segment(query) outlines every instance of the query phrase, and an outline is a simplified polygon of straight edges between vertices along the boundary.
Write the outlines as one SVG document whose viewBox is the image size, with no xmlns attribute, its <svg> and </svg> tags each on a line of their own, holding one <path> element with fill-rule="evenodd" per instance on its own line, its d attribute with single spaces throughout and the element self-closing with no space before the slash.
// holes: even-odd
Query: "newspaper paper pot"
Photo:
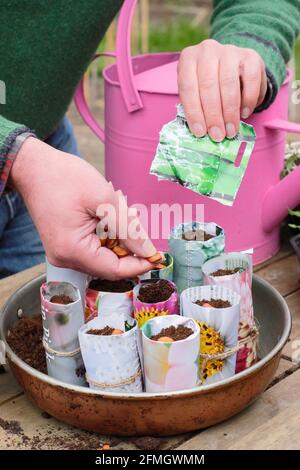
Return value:
<svg viewBox="0 0 300 470">
<path fill-rule="evenodd" d="M 174 265 L 173 280 L 176 284 L 180 294 L 186 288 L 201 285 L 203 277 L 201 267 L 206 261 L 224 252 L 225 240 L 224 230 L 214 223 L 190 222 L 177 225 L 171 232 L 168 243 L 169 253 L 174 257 Z M 199 240 L 187 240 L 183 239 L 183 234 L 192 231 L 203 231 L 213 237 L 205 241 L 203 238 Z"/>
<path fill-rule="evenodd" d="M 98 290 L 90 287 L 94 281 L 92 281 L 86 291 L 86 296 L 85 319 L 87 322 L 98 316 L 99 314 L 108 312 L 109 311 L 117 311 L 129 317 L 133 317 L 133 301 L 132 303 L 134 282 L 130 280 L 123 281 L 126 282 L 131 283 L 131 288 L 129 285 L 129 290 L 122 292 L 114 292 L 107 290 Z"/>
<path fill-rule="evenodd" d="M 152 279 L 153 280 L 144 281 L 136 286 L 133 290 L 133 296 L 134 316 L 137 321 L 139 327 L 141 328 L 149 319 L 160 316 L 179 314 L 179 305 L 177 289 L 175 283 L 171 281 L 168 281 L 170 285 L 175 289 L 168 299 L 160 302 L 151 303 L 147 303 L 140 300 L 138 296 L 141 287 L 147 284 L 154 283 L 158 280 Z"/>
<path fill-rule="evenodd" d="M 257 359 L 256 347 L 257 337 L 254 318 L 252 298 L 252 261 L 250 255 L 239 253 L 226 253 L 206 262 L 202 267 L 204 278 L 204 284 L 209 285 L 220 285 L 228 288 L 236 292 L 241 296 L 240 307 L 239 340 L 249 337 L 249 339 L 237 353 L 236 372 L 239 372 L 249 367 L 255 363 Z M 238 271 L 231 274 L 225 271 L 238 269 L 242 268 Z M 218 275 L 218 270 L 220 274 L 224 271 L 223 275 Z M 217 272 L 217 275 L 212 274 Z"/>
<path fill-rule="evenodd" d="M 41 295 L 41 308 L 43 324 L 43 342 L 46 355 L 48 375 L 55 378 L 74 385 L 85 385 L 84 370 L 83 363 L 80 351 L 78 337 L 78 331 L 84 322 L 84 314 L 79 289 L 70 283 L 62 282 L 50 281 L 42 284 L 40 291 Z M 70 297 L 74 302 L 66 304 L 56 303 L 50 300 L 55 296 L 62 296 L 62 295 Z"/>
<path fill-rule="evenodd" d="M 88 275 L 84 273 L 70 269 L 57 267 L 53 265 L 49 262 L 46 257 L 46 276 L 47 282 L 52 281 L 59 281 L 68 282 L 72 284 L 79 289 L 82 302 L 84 308 L 85 300 L 85 295 L 87 284 Z"/>
<path fill-rule="evenodd" d="M 194 388 L 199 384 L 199 363 L 200 341 L 200 329 L 196 322 L 189 318 L 185 318 L 177 315 L 152 318 L 142 327 L 142 335 L 144 366 L 145 387 L 147 392 L 166 392 Z M 192 329 L 194 334 L 182 340 L 171 342 L 160 342 L 149 339 L 154 335 L 158 334 L 161 330 L 172 325 L 176 327 L 181 324 Z"/>
<path fill-rule="evenodd" d="M 173 279 L 173 267 L 174 263 L 173 258 L 169 253 L 163 253 L 163 255 L 165 259 L 165 264 L 166 266 L 160 269 L 153 269 L 150 271 L 144 274 L 139 276 L 139 281 L 150 279 L 164 279 L 172 281 Z"/>
<path fill-rule="evenodd" d="M 221 286 L 203 286 L 189 288 L 182 292 L 180 300 L 181 304 L 181 311 L 182 315 L 192 318 L 200 324 L 201 332 L 201 354 L 212 354 L 224 353 L 227 351 L 238 347 L 238 333 L 240 313 L 240 296 L 236 293 L 228 289 Z M 202 381 L 208 384 L 214 383 L 232 376 L 235 374 L 236 360 L 236 352 L 223 360 L 216 359 L 208 360 L 201 356 L 200 361 L 200 371 Z M 211 301 L 213 299 L 220 299 L 224 301 L 228 301 L 232 306 L 224 308 L 205 307 L 197 305 L 195 302 L 199 300 Z"/>
<path fill-rule="evenodd" d="M 113 315 L 102 315 L 92 320 L 81 327 L 79 331 L 79 338 L 80 346 L 86 370 L 86 377 L 89 384 L 90 388 L 98 390 L 131 393 L 138 393 L 142 392 L 142 374 L 140 361 L 137 344 L 137 337 L 138 329 L 135 319 L 130 319 L 133 327 L 128 331 L 121 334 L 108 336 L 91 334 L 87 333 L 92 329 L 102 329 L 107 326 L 125 331 L 125 322 L 123 316 L 116 313 Z"/>
</svg>

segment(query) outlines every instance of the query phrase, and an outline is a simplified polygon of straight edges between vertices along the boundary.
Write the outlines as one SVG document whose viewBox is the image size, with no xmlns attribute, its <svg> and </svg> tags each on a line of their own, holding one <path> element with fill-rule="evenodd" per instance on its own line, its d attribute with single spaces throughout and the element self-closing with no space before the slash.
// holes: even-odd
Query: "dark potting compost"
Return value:
<svg viewBox="0 0 300 470">
<path fill-rule="evenodd" d="M 203 300 L 198 300 L 194 302 L 196 304 L 203 307 L 207 307 L 210 306 L 214 308 L 226 308 L 231 307 L 231 303 L 227 300 L 219 299 L 209 299 L 211 300 L 201 299 Z"/>
<path fill-rule="evenodd" d="M 127 292 L 132 290 L 134 286 L 134 282 L 132 280 L 128 280 L 124 279 L 123 280 L 113 281 L 101 279 L 93 279 L 89 284 L 89 288 L 100 292 L 107 292 L 120 293 Z"/>
<path fill-rule="evenodd" d="M 155 303 L 164 301 L 170 298 L 170 297 L 175 290 L 173 286 L 165 279 L 161 279 L 152 283 L 146 283 L 141 286 L 139 291 L 138 298 L 141 302 L 148 303 Z"/>
<path fill-rule="evenodd" d="M 172 326 L 165 328 L 164 328 L 157 334 L 152 336 L 150 339 L 154 341 L 158 341 L 161 338 L 169 338 L 173 340 L 173 341 L 177 341 L 185 339 L 191 335 L 193 334 L 193 330 L 190 328 L 183 325 L 179 325 L 176 327 L 172 325 Z"/>
</svg>

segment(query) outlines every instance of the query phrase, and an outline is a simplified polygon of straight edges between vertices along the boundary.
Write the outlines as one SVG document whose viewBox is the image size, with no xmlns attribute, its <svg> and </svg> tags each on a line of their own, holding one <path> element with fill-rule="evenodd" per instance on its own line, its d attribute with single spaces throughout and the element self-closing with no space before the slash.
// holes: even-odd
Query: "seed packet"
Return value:
<svg viewBox="0 0 300 470">
<path fill-rule="evenodd" d="M 42 284 L 40 291 L 41 297 L 41 305 L 43 325 L 43 343 L 46 355 L 48 375 L 64 382 L 76 385 L 86 385 L 84 374 L 83 360 L 80 351 L 78 337 L 78 330 L 84 322 L 84 315 L 80 292 L 78 288 L 67 282 L 56 282 L 51 281 Z"/>
<path fill-rule="evenodd" d="M 238 134 L 232 139 L 225 138 L 221 143 L 214 142 L 208 135 L 200 138 L 193 135 L 189 129 L 182 106 L 180 103 L 177 107 L 177 115 L 176 119 L 164 125 L 160 133 L 160 138 L 155 157 L 151 165 L 150 174 L 156 175 L 159 180 L 166 180 L 175 182 L 198 193 L 211 198 L 225 205 L 231 206 L 233 204 L 247 167 L 255 142 L 255 131 L 251 125 L 241 122 Z M 242 157 L 237 156 L 241 153 Z"/>
<path fill-rule="evenodd" d="M 146 392 L 165 392 L 188 389 L 196 387 L 199 383 L 199 360 L 200 338 L 200 331 L 199 327 L 192 319 L 183 317 L 178 315 L 164 316 L 154 318 L 148 321 L 142 328 L 142 335 L 144 366 L 144 371 Z M 191 329 L 192 333 L 184 339 L 172 342 L 165 341 L 168 338 L 162 338 L 163 341 L 156 341 L 151 338 L 162 330 L 171 326 L 178 327 L 180 325 Z"/>
<path fill-rule="evenodd" d="M 187 288 L 201 285 L 203 280 L 202 267 L 203 263 L 208 260 L 223 253 L 225 245 L 225 236 L 224 231 L 221 227 L 214 223 L 190 222 L 177 225 L 171 230 L 168 243 L 168 249 L 174 260 L 174 264 L 173 279 L 177 286 L 178 292 L 180 293 Z"/>
<path fill-rule="evenodd" d="M 180 300 L 182 315 L 192 318 L 199 323 L 201 331 L 200 348 L 201 353 L 200 362 L 200 376 L 203 383 L 208 384 L 214 383 L 234 375 L 236 366 L 236 349 L 238 345 L 238 336 L 240 312 L 240 296 L 232 290 L 219 286 L 202 286 L 187 289 L 182 292 Z M 231 348 L 232 352 L 228 357 L 215 357 L 215 355 L 228 353 Z M 214 300 L 219 302 L 218 308 L 209 304 Z M 203 305 L 195 303 L 200 301 Z M 207 357 L 201 355 L 208 355 Z"/>
<path fill-rule="evenodd" d="M 201 267 L 204 275 L 204 284 L 209 285 L 218 285 L 226 287 L 236 292 L 241 296 L 239 330 L 239 341 L 248 337 L 249 341 L 245 343 L 237 353 L 236 372 L 240 372 L 254 364 L 257 359 L 256 345 L 257 341 L 257 333 L 255 333 L 255 325 L 251 290 L 252 286 L 252 260 L 250 255 L 239 253 L 225 253 L 208 261 Z"/>
</svg>

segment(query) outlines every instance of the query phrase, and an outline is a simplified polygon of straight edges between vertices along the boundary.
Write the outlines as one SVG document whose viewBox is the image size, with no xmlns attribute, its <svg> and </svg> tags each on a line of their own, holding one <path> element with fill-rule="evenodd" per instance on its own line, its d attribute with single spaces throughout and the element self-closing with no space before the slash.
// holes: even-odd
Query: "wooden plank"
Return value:
<svg viewBox="0 0 300 470">
<path fill-rule="evenodd" d="M 299 410 L 300 400 L 297 402 L 292 404 L 284 410 L 274 417 L 270 419 L 265 423 L 258 427 L 246 436 L 241 439 L 238 439 L 228 450 L 299 450 L 300 444 L 299 434 L 300 428 L 300 415 Z"/>
<path fill-rule="evenodd" d="M 277 433 L 277 437 L 267 444 L 272 448 L 278 446 L 278 439 L 284 443 L 281 445 L 287 445 L 286 438 L 287 434 L 286 425 L 290 423 L 283 418 L 288 409 L 292 409 L 294 413 L 298 418 L 292 423 L 292 428 L 295 433 L 295 428 L 299 423 L 298 419 L 300 415 L 300 397 L 299 393 L 300 373 L 300 369 L 268 390 L 253 404 L 244 410 L 239 414 L 226 421 L 201 432 L 177 448 L 180 450 L 224 450 L 232 447 L 239 448 L 239 444 L 243 449 L 244 441 L 248 435 L 251 440 L 253 448 L 259 448 L 260 442 L 254 443 L 253 438 L 255 431 L 269 421 L 275 419 L 276 426 L 273 425 L 272 432 Z M 299 432 L 300 428 L 298 425 L 298 446 L 299 449 Z M 262 436 L 260 433 L 261 439 L 266 439 Z"/>
<path fill-rule="evenodd" d="M 258 270 L 257 274 L 264 279 L 272 284 L 281 294 L 285 296 L 297 290 L 300 286 L 299 282 L 300 276 L 300 264 L 298 259 L 296 255 L 291 255 Z"/>
<path fill-rule="evenodd" d="M 33 404 L 24 396 L 24 395 L 0 406 L 0 449 L 87 449 L 94 450 L 101 446 L 105 441 L 112 446 L 120 441 L 115 438 L 110 438 L 93 433 L 82 431 L 59 422 L 55 419 L 44 413 Z"/>
<path fill-rule="evenodd" d="M 0 309 L 10 296 L 20 287 L 27 282 L 45 272 L 45 267 L 44 263 L 34 267 L 23 271 L 14 275 L 5 278 L 0 281 Z"/>
<path fill-rule="evenodd" d="M 254 266 L 254 272 L 256 272 L 263 268 L 273 264 L 274 263 L 285 258 L 290 255 L 293 254 L 293 250 L 289 242 L 285 241 L 282 245 L 279 252 L 271 258 L 262 263 L 258 264 L 259 265 Z"/>
<path fill-rule="evenodd" d="M 289 341 L 288 342 L 283 351 L 283 355 L 287 356 L 287 357 L 295 362 L 300 361 L 300 291 L 298 291 L 285 298 L 290 309 L 292 316 L 292 329 Z"/>
<path fill-rule="evenodd" d="M 14 378 L 10 371 L 6 371 L 8 372 L 1 372 L 0 375 L 0 405 L 6 401 L 7 401 L 12 398 L 17 396 L 22 393 L 22 389 Z"/>
</svg>

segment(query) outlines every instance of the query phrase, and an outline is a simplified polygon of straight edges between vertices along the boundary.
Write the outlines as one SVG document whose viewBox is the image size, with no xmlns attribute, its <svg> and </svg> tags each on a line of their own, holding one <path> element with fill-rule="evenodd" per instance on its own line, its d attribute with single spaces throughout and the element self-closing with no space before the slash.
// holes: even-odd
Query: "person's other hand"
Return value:
<svg viewBox="0 0 300 470">
<path fill-rule="evenodd" d="M 245 119 L 251 115 L 256 107 L 263 102 L 267 88 L 267 80 L 264 63 L 259 54 L 251 49 L 238 47 L 231 45 L 223 45 L 212 39 L 208 39 L 197 45 L 185 48 L 181 53 L 178 66 L 178 82 L 180 98 L 183 105 L 189 126 L 194 135 L 201 137 L 208 133 L 213 140 L 219 142 L 226 136 L 230 138 L 235 136 L 239 128 L 240 118 Z"/>
<path fill-rule="evenodd" d="M 33 137 L 29 137 L 21 147 L 11 171 L 11 181 L 14 187 L 21 193 L 33 220 L 38 230 L 48 258 L 53 265 L 79 270 L 93 275 L 113 280 L 128 277 L 133 277 L 154 268 L 145 258 L 152 256 L 157 251 L 148 237 L 137 240 L 127 239 L 122 240 L 123 245 L 138 256 L 128 256 L 119 259 L 110 249 L 101 246 L 99 239 L 95 232 L 99 219 L 96 214 L 99 204 L 108 204 L 116 207 L 116 214 L 119 210 L 120 193 L 115 191 L 96 169 L 82 159 L 55 149 Z"/>
</svg>

